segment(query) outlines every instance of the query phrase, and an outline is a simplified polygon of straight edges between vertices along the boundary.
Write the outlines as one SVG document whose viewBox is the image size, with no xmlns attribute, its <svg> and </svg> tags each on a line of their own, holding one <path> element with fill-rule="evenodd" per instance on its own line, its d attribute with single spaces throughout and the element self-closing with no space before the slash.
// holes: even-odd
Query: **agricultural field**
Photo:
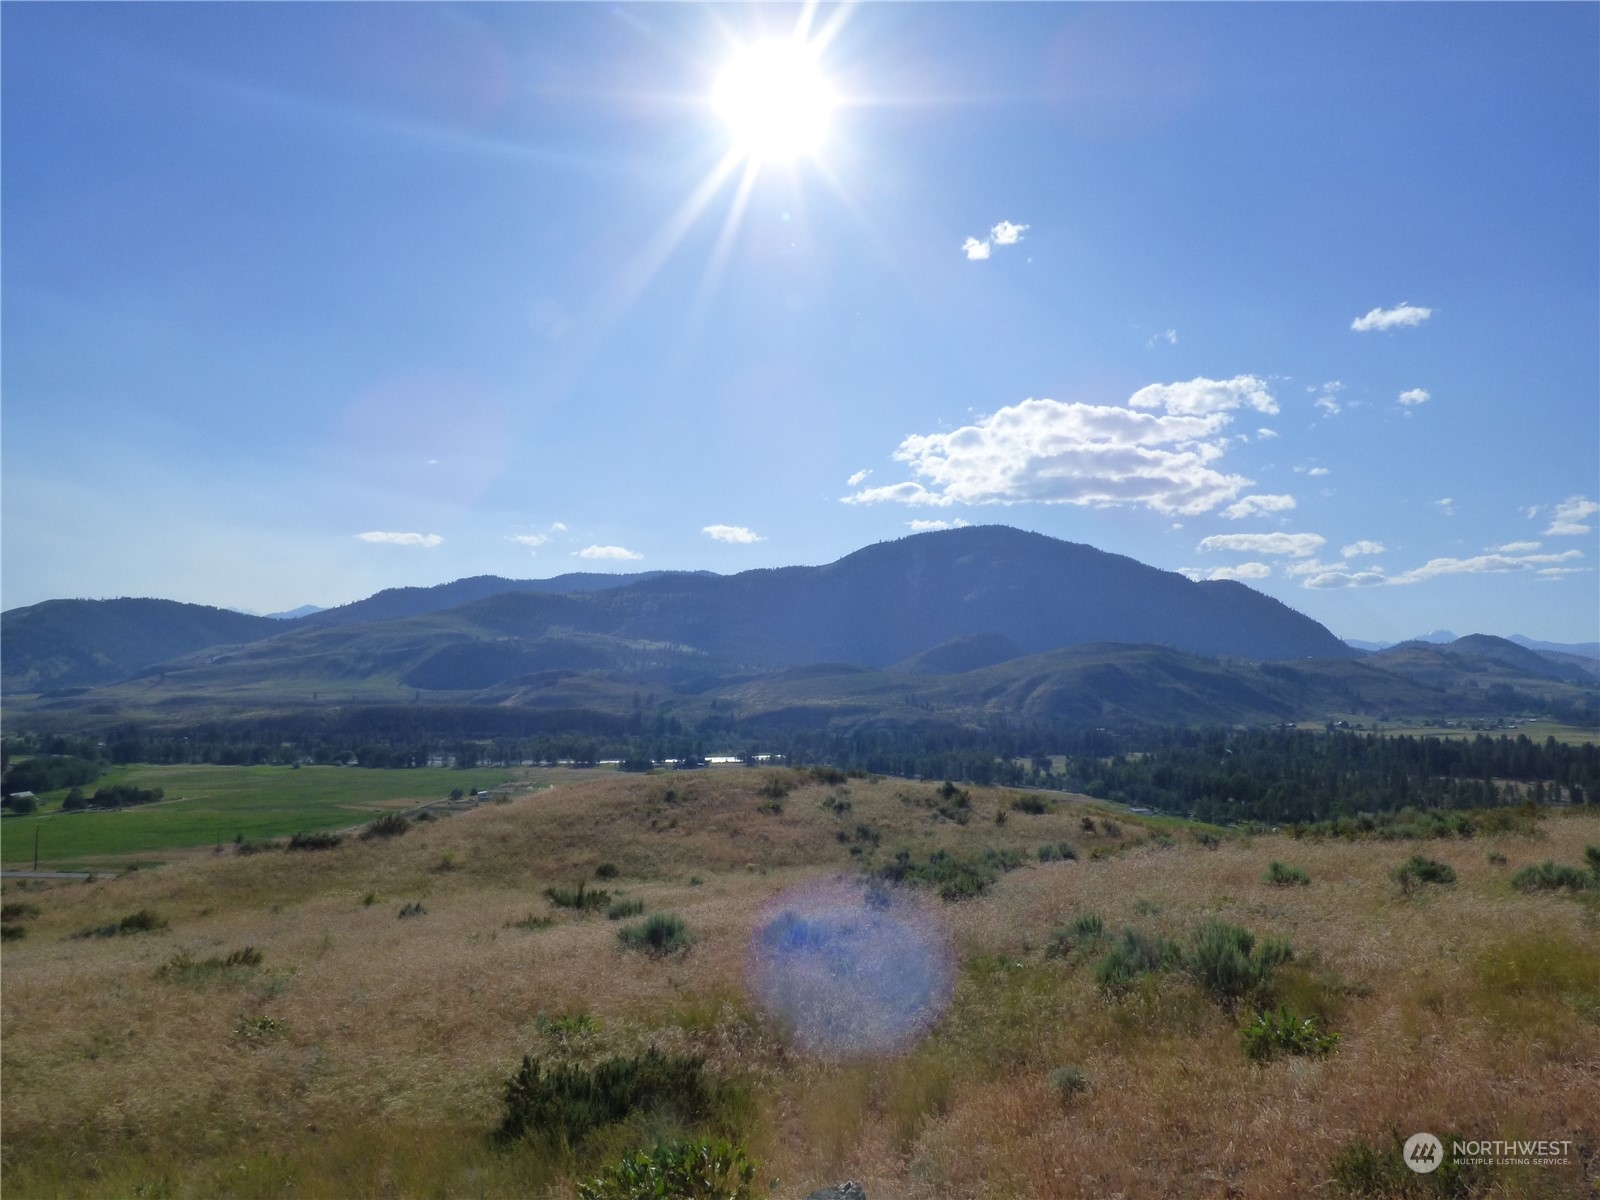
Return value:
<svg viewBox="0 0 1600 1200">
<path fill-rule="evenodd" d="M 60 802 L 66 791 L 46 794 L 39 815 L 5 817 L 0 823 L 0 861 L 13 868 L 33 862 L 35 830 L 39 831 L 40 869 L 84 867 L 107 868 L 181 848 L 232 843 L 237 836 L 249 840 L 350 827 L 366 822 L 381 811 L 444 799 L 455 789 L 485 789 L 518 782 L 550 782 L 550 772 L 489 768 L 459 771 L 442 768 L 390 769 L 320 766 L 131 765 L 110 770 L 84 791 L 120 783 L 164 792 L 163 800 L 120 810 L 60 812 Z"/>
<path fill-rule="evenodd" d="M 993 1197 L 1584 1196 L 1600 1178 L 1600 875 L 1600 815 L 1585 807 L 1520 816 L 1494 835 L 1385 841 L 1233 836 L 1141 819 L 1080 798 L 797 771 L 732 769 L 688 774 L 603 775 L 313 851 L 206 854 L 95 882 L 7 881 L 3 957 L 5 1196 L 573 1197 L 622 1195 L 597 1183 L 627 1155 L 693 1137 L 722 1138 L 731 1195 L 793 1197 L 852 1178 L 875 1200 Z M 1564 1163 L 1535 1166 L 1450 1163 L 1422 1185 L 1402 1163 L 1398 1141 L 1422 1130 L 1449 1138 L 1565 1141 Z"/>
</svg>

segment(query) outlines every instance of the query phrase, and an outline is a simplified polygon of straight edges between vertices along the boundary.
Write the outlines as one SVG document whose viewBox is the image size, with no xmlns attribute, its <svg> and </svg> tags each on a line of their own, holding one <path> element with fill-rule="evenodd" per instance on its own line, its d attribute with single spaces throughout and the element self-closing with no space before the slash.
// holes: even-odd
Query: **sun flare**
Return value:
<svg viewBox="0 0 1600 1200">
<path fill-rule="evenodd" d="M 743 156 L 761 161 L 786 161 L 817 153 L 824 141 L 836 96 L 817 65 L 815 51 L 796 40 L 761 42 L 741 49 L 718 76 L 712 92 L 712 106 L 730 128 L 736 150 Z"/>
</svg>

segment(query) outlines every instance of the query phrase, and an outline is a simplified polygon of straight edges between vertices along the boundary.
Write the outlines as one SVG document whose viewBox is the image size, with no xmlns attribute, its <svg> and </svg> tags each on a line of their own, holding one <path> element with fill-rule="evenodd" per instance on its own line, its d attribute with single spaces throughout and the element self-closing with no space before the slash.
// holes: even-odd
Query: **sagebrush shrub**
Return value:
<svg viewBox="0 0 1600 1200">
<path fill-rule="evenodd" d="M 1064 1101 L 1088 1089 L 1091 1081 L 1089 1076 L 1081 1067 L 1069 1064 L 1054 1069 L 1047 1075 L 1047 1083 L 1060 1099 Z"/>
<path fill-rule="evenodd" d="M 1547 860 L 1541 864 L 1524 867 L 1513 875 L 1511 883 L 1516 890 L 1527 892 L 1543 890 L 1556 890 L 1583 891 L 1595 885 L 1593 877 L 1577 868 Z"/>
<path fill-rule="evenodd" d="M 1456 882 L 1456 873 L 1451 866 L 1415 853 L 1400 867 L 1396 869 L 1392 876 L 1406 894 L 1410 894 L 1424 884 L 1452 884 Z"/>
<path fill-rule="evenodd" d="M 619 939 L 625 947 L 642 951 L 657 956 L 687 952 L 692 941 L 686 926 L 682 919 L 672 914 L 657 913 L 650 916 L 642 924 L 624 927 L 618 930 Z"/>
<path fill-rule="evenodd" d="M 1310 884 L 1310 877 L 1303 869 L 1287 865 L 1275 860 L 1271 862 L 1264 878 L 1264 882 L 1276 886 L 1304 886 Z"/>
<path fill-rule="evenodd" d="M 341 835 L 329 832 L 296 832 L 289 840 L 285 848 L 290 851 L 313 851 L 331 849 L 340 845 L 344 839 Z"/>
<path fill-rule="evenodd" d="M 612 901 L 611 893 L 600 889 L 588 890 L 586 881 L 580 881 L 576 889 L 546 887 L 544 894 L 557 907 L 574 909 L 580 912 L 605 909 Z"/>
<path fill-rule="evenodd" d="M 642 914 L 645 906 L 643 900 L 619 900 L 612 903 L 606 910 L 606 917 L 611 920 L 618 920 Z"/>
</svg>

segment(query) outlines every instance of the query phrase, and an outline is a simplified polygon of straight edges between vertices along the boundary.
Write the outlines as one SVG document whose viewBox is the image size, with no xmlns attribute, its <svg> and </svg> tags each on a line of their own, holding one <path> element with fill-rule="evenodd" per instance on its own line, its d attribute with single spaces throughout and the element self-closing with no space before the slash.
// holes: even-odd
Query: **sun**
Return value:
<svg viewBox="0 0 1600 1200">
<path fill-rule="evenodd" d="M 737 153 L 755 161 L 788 161 L 818 153 L 825 139 L 836 96 L 818 67 L 815 51 L 796 40 L 759 42 L 740 49 L 717 78 L 712 92 L 712 106 L 729 127 Z"/>
</svg>

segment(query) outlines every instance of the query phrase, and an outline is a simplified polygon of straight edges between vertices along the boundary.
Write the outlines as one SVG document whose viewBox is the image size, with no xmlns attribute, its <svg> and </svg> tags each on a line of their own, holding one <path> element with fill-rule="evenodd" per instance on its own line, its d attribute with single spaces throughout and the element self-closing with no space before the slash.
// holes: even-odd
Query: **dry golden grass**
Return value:
<svg viewBox="0 0 1600 1200">
<path fill-rule="evenodd" d="M 555 1051 L 538 1016 L 585 1012 L 600 1024 L 588 1054 L 655 1046 L 705 1053 L 712 1069 L 750 1084 L 743 1134 L 781 1197 L 852 1176 L 881 1198 L 1326 1195 L 1332 1156 L 1353 1137 L 1383 1144 L 1391 1126 L 1476 1137 L 1576 1138 L 1594 1156 L 1600 1099 L 1600 925 L 1594 900 L 1512 892 L 1510 873 L 1533 860 L 1580 861 L 1584 843 L 1600 844 L 1600 817 L 1551 817 L 1535 839 L 1507 836 L 1450 843 L 1311 843 L 1277 837 L 1160 847 L 1129 817 L 1117 838 L 1079 827 L 1090 806 L 1067 803 L 1043 817 L 1009 811 L 1010 793 L 975 789 L 970 823 L 944 822 L 913 801 L 935 789 L 894 780 L 798 787 L 773 814 L 757 789 L 773 772 L 727 771 L 581 782 L 417 827 L 403 837 L 310 854 L 194 855 L 158 871 L 27 890 L 40 911 L 25 940 L 5 944 L 3 990 L 4 1183 L 6 1196 L 570 1196 L 573 1165 L 489 1146 L 506 1080 L 524 1053 Z M 1030 859 L 980 899 L 942 908 L 960 968 L 951 1007 L 934 1033 L 897 1057 L 822 1062 L 796 1053 L 747 995 L 747 950 L 764 906 L 789 887 L 858 872 L 898 850 L 1019 849 Z M 1181 975 L 1159 976 L 1115 1002 L 1094 987 L 1092 962 L 1044 954 L 1051 930 L 1084 911 L 1179 940 L 1209 915 L 1288 940 L 1298 952 L 1279 989 L 1300 1011 L 1322 1013 L 1344 1038 L 1332 1057 L 1251 1064 L 1239 1048 L 1240 1021 Z M 589 879 L 602 861 L 618 865 L 620 877 L 593 885 L 683 917 L 697 940 L 686 957 L 653 959 L 622 950 L 613 921 L 551 908 L 542 889 Z M 1491 1194 L 1521 1197 L 1590 1194 L 1580 1166 L 1502 1170 Z M 156 973 L 179 950 L 201 959 L 252 944 L 264 953 L 262 966 L 181 982 Z M 1416 849 L 1455 866 L 1460 881 L 1406 898 L 1388 873 Z M 68 936 L 145 907 L 169 919 L 166 931 L 106 939 Z M 1092 1077 L 1088 1091 L 1063 1099 L 1048 1084 L 1050 1070 L 1070 1062 Z M 1273 858 L 1307 870 L 1310 887 L 1275 888 L 1261 879 Z M 1038 864 L 1034 848 L 1067 840 L 1081 860 Z M 530 932 L 514 922 L 550 912 L 555 924 Z M 421 900 L 425 915 L 397 920 L 400 905 Z M 843 796 L 852 808 L 837 817 L 822 801 Z M 279 1021 L 278 1031 L 251 1032 L 258 1017 Z M 1122 850 L 1090 862 L 1092 847 Z"/>
</svg>

